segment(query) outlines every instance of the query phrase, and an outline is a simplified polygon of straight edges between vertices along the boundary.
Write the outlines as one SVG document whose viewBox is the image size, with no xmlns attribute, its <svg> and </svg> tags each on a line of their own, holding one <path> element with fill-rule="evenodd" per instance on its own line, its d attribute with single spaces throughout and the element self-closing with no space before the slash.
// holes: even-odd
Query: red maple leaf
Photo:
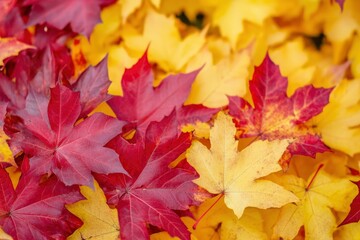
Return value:
<svg viewBox="0 0 360 240">
<path fill-rule="evenodd" d="M 59 80 L 65 82 L 72 90 L 80 92 L 81 113 L 79 117 L 84 117 L 102 102 L 110 98 L 107 92 L 108 87 L 111 83 L 108 77 L 107 62 L 107 58 L 105 58 L 96 66 L 89 66 L 78 78 L 72 85 L 71 83 L 75 80 L 70 81 L 74 71 L 72 60 L 68 53 L 67 49 L 56 46 L 49 46 L 40 51 L 24 53 L 10 61 L 6 69 L 7 76 L 0 73 L 0 91 L 10 100 L 12 109 L 21 109 L 25 107 L 25 100 L 28 93 L 36 92 L 48 96 L 50 95 L 50 88 L 54 87 Z M 27 64 L 31 61 L 32 65 Z M 15 82 L 10 79 L 16 79 Z"/>
<path fill-rule="evenodd" d="M 29 26 L 37 24 L 46 22 L 50 25 L 59 29 L 64 29 L 68 23 L 70 24 L 73 31 L 84 35 L 89 37 L 93 29 L 96 24 L 101 22 L 100 13 L 102 1 L 98 0 L 60 0 L 49 0 L 45 1 L 41 0 L 26 0 L 23 5 L 26 6 L 31 5 L 31 12 L 29 16 L 28 24 Z"/>
<path fill-rule="evenodd" d="M 73 91 L 80 91 L 80 102 L 82 107 L 82 111 L 81 116 L 85 116 L 93 110 L 97 106 L 102 102 L 107 100 L 110 96 L 106 93 L 111 82 L 108 77 L 107 58 L 106 56 L 102 61 L 95 66 L 94 67 L 90 66 L 80 75 L 76 82 L 72 86 Z"/>
<path fill-rule="evenodd" d="M 31 156 L 30 162 L 30 166 L 36 174 L 54 173 L 65 185 L 69 185 L 78 184 L 92 186 L 93 182 L 91 172 L 104 173 L 126 173 L 118 160 L 117 154 L 111 149 L 103 147 L 106 143 L 118 134 L 122 126 L 118 120 L 97 112 L 75 126 L 81 112 L 80 99 L 80 93 L 72 91 L 64 86 L 59 85 L 51 89 L 51 96 L 49 101 L 44 95 L 33 92 L 29 93 L 26 100 L 26 106 L 24 110 L 18 112 L 24 123 L 19 128 L 20 132 L 13 134 L 12 138 L 10 143 L 23 150 L 27 155 Z"/>
<path fill-rule="evenodd" d="M 77 186 L 67 187 L 54 176 L 41 183 L 39 177 L 23 174 L 15 190 L 8 174 L 4 169 L 0 168 L 0 224 L 5 232 L 12 236 L 16 240 L 20 240 L 24 239 L 31 240 L 64 239 L 72 233 L 76 229 L 82 225 L 81 220 L 74 216 L 65 208 L 65 204 L 70 204 L 83 199 Z"/>
<path fill-rule="evenodd" d="M 25 102 L 28 92 L 32 91 L 38 93 L 48 96 L 50 95 L 50 88 L 55 86 L 58 80 L 63 78 L 63 74 L 66 79 L 69 78 L 74 69 L 70 58 L 63 52 L 68 52 L 66 48 L 62 48 L 55 50 L 51 47 L 46 47 L 45 49 L 36 51 L 29 51 L 23 52 L 17 57 L 10 59 L 5 66 L 6 68 L 6 75 L 0 73 L 0 90 L 6 95 L 10 102 L 10 109 L 21 109 L 25 107 Z M 11 80 L 16 78 L 16 81 Z M 33 64 L 29 64 L 30 61 Z"/>
<path fill-rule="evenodd" d="M 339 226 L 360 221 L 360 181 L 357 182 L 355 182 L 355 183 L 359 189 L 359 193 L 358 194 L 353 200 L 353 201 L 350 206 L 352 208 L 347 216 Z"/>
<path fill-rule="evenodd" d="M 119 135 L 107 145 L 114 149 L 119 154 L 119 158 L 125 168 L 129 173 L 130 177 L 123 174 L 97 175 L 95 177 L 104 191 L 109 205 L 117 207 L 122 239 L 149 239 L 149 230 L 146 224 L 151 224 L 169 232 L 172 236 L 176 236 L 182 239 L 189 239 L 190 235 L 186 227 L 182 222 L 177 214 L 172 210 L 184 210 L 188 209 L 190 205 L 199 204 L 193 199 L 197 189 L 196 185 L 191 181 L 197 177 L 196 173 L 188 164 L 181 167 L 170 168 L 169 164 L 182 154 L 191 145 L 190 134 L 178 133 L 174 112 L 169 117 L 165 117 L 161 122 L 154 122 L 150 124 L 144 136 L 137 134 L 135 136 L 136 143 L 129 143 Z"/>
<path fill-rule="evenodd" d="M 213 109 L 207 108 L 201 105 L 191 105 L 183 106 L 183 105 L 189 94 L 193 82 L 198 74 L 199 70 L 186 74 L 171 75 L 162 80 L 161 84 L 155 88 L 153 86 L 154 76 L 150 65 L 147 58 L 147 51 L 140 60 L 133 66 L 129 69 L 126 69 L 121 82 L 123 92 L 123 96 L 114 96 L 107 102 L 113 110 L 119 120 L 129 122 L 128 129 L 135 128 L 139 133 L 144 133 L 148 125 L 153 121 L 159 121 L 170 114 L 175 107 L 177 117 L 175 120 L 180 125 L 197 121 L 208 121 L 214 113 L 220 109 Z"/>
<path fill-rule="evenodd" d="M 262 139 L 293 139 L 292 143 L 288 148 L 290 153 L 310 156 L 314 157 L 316 153 L 330 150 L 323 143 L 319 135 L 315 133 L 313 129 L 304 124 L 305 122 L 323 111 L 324 106 L 328 104 L 330 95 L 332 88 L 328 89 L 322 88 L 315 88 L 311 85 L 305 86 L 296 90 L 294 94 L 289 98 L 286 93 L 288 81 L 287 78 L 282 76 L 278 66 L 273 63 L 268 54 L 261 65 L 255 68 L 252 80 L 249 84 L 250 90 L 254 104 L 253 108 L 249 102 L 239 97 L 229 97 L 229 112 L 234 118 L 237 127 L 240 131 L 242 137 L 251 137 L 256 136 Z"/>
</svg>

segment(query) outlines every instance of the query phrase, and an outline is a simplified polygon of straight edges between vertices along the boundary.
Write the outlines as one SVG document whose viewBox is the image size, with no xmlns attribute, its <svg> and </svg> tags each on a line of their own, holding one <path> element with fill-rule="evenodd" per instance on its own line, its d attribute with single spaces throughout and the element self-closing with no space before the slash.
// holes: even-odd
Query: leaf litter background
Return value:
<svg viewBox="0 0 360 240">
<path fill-rule="evenodd" d="M 142 0 L 48 0 L 3 0 L 0 4 L 0 127 L 0 239 L 154 239 L 360 239 L 360 79 L 360 37 L 359 0 L 283 1 L 279 0 L 207 1 Z"/>
</svg>

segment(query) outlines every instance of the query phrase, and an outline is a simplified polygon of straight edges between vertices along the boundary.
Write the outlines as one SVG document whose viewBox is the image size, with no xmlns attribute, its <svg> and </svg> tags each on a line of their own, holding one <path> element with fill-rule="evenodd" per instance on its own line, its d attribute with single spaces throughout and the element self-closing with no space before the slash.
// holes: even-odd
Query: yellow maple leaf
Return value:
<svg viewBox="0 0 360 240">
<path fill-rule="evenodd" d="M 141 6 L 142 2 L 142 0 L 121 0 L 123 1 L 118 1 L 118 2 L 121 7 L 121 9 L 122 21 L 125 22 L 130 15 L 138 8 Z"/>
<path fill-rule="evenodd" d="M 149 10 L 144 21 L 143 33 L 135 33 L 130 31 L 124 33 L 124 41 L 126 46 L 130 52 L 137 54 L 141 51 L 143 52 L 148 45 L 149 47 L 148 56 L 150 61 L 155 62 L 164 70 L 169 72 L 180 70 L 187 62 L 187 61 L 197 53 L 203 45 L 205 41 L 205 34 L 207 30 L 205 29 L 201 32 L 197 32 L 191 33 L 182 38 L 176 24 L 174 16 L 168 17 L 152 10 Z"/>
<path fill-rule="evenodd" d="M 360 152 L 360 128 L 358 127 L 360 124 L 360 103 L 359 105 L 360 97 L 359 93 L 360 91 L 360 79 L 355 79 L 353 80 L 343 80 L 334 90 L 330 97 L 330 103 L 324 108 L 323 112 L 311 120 L 310 119 L 310 124 L 316 126 L 317 130 L 321 133 L 322 139 L 328 146 L 342 151 L 350 155 Z"/>
<path fill-rule="evenodd" d="M 120 231 L 119 233 L 120 226 L 119 228 L 117 209 L 111 209 L 106 203 L 106 199 L 102 191 L 97 182 L 94 183 L 95 191 L 86 186 L 81 186 L 81 192 L 86 198 L 86 200 L 82 200 L 71 205 L 67 205 L 67 209 L 72 213 L 81 219 L 84 223 L 80 228 L 75 231 L 72 235 L 67 238 L 68 240 L 83 239 L 106 240 L 112 240 L 119 239 Z"/>
<path fill-rule="evenodd" d="M 8 57 L 13 56 L 17 56 L 20 51 L 31 48 L 35 48 L 35 47 L 24 43 L 19 41 L 15 38 L 11 37 L 7 38 L 1 38 L 0 36 L 0 66 L 4 64 L 3 61 L 5 59 Z"/>
<path fill-rule="evenodd" d="M 243 96 L 246 92 L 246 83 L 249 73 L 248 69 L 250 65 L 250 53 L 246 50 L 232 54 L 230 56 L 222 58 L 219 62 L 215 62 L 213 54 L 210 50 L 205 49 L 198 54 L 188 63 L 188 67 L 186 71 L 194 70 L 199 67 L 204 66 L 196 78 L 192 86 L 190 94 L 186 102 L 188 104 L 202 104 L 206 106 L 215 108 L 224 106 L 228 104 L 228 100 L 227 95 L 232 96 L 236 95 Z"/>
<path fill-rule="evenodd" d="M 183 219 L 194 237 L 199 240 L 214 239 L 242 239 L 263 240 L 267 239 L 267 235 L 263 231 L 262 217 L 258 210 L 254 208 L 249 208 L 245 209 L 244 214 L 239 218 L 235 215 L 233 211 L 226 206 L 222 197 L 216 204 L 218 196 L 207 200 L 198 207 L 193 210 L 194 217 L 198 218 L 202 215 L 215 203 L 214 207 L 206 214 L 204 218 L 200 221 L 195 230 L 191 228 L 194 224 L 194 220 L 188 217 Z"/>
<path fill-rule="evenodd" d="M 300 1 L 297 2 L 302 5 L 303 9 L 303 14 L 305 19 L 308 19 L 318 8 L 320 4 L 321 0 L 304 0 Z"/>
<path fill-rule="evenodd" d="M 360 222 L 356 223 L 353 223 L 344 225 L 338 228 L 334 234 L 334 240 L 356 240 L 360 239 Z"/>
<path fill-rule="evenodd" d="M 143 0 L 118 0 L 118 2 L 117 2 L 121 7 L 121 11 L 122 19 L 123 23 L 125 23 L 129 16 L 142 6 Z M 161 0 L 150 0 L 150 1 L 154 7 L 159 8 L 160 6 Z"/>
<path fill-rule="evenodd" d="M 207 200 L 198 207 L 192 207 L 191 211 L 194 215 L 195 219 L 197 219 L 205 213 L 211 207 L 211 211 L 207 212 L 198 224 L 194 230 L 193 225 L 195 224 L 195 220 L 190 217 L 182 217 L 182 220 L 186 225 L 191 233 L 191 240 L 218 240 L 222 239 L 233 240 L 240 239 L 263 240 L 269 239 L 263 230 L 263 219 L 258 209 L 250 208 L 245 209 L 244 213 L 240 219 L 235 215 L 233 211 L 226 206 L 222 197 L 218 202 L 218 196 Z M 176 237 L 172 237 L 166 232 L 151 234 L 151 240 L 180 239 Z"/>
<path fill-rule="evenodd" d="M 349 61 L 350 59 L 351 61 L 351 70 L 354 77 L 359 78 L 360 76 L 360 36 L 358 35 L 356 35 L 351 46 L 351 48 L 348 54 Z"/>
<path fill-rule="evenodd" d="M 360 2 L 356 0 L 346 0 L 345 2 L 343 11 L 341 11 L 337 4 L 333 4 L 329 1 L 325 1 L 320 12 L 318 10 L 318 14 L 323 16 L 324 32 L 328 40 L 334 43 L 343 43 L 350 39 L 355 31 L 359 28 L 360 20 L 357 9 L 360 7 Z"/>
<path fill-rule="evenodd" d="M 221 2 L 216 9 L 212 18 L 212 22 L 214 26 L 218 26 L 222 35 L 228 39 L 234 48 L 238 40 L 238 36 L 242 33 L 244 29 L 243 22 L 248 21 L 255 23 L 262 26 L 264 20 L 269 17 L 274 13 L 276 9 L 276 5 L 274 1 L 262 0 L 253 1 L 251 0 L 235 1 L 231 0 L 221 1 Z"/>
<path fill-rule="evenodd" d="M 199 138 L 203 138 L 207 139 L 209 138 L 210 130 L 210 125 L 207 123 L 198 121 L 194 123 L 196 124 L 187 124 L 181 127 L 182 132 L 192 132 L 193 135 Z"/>
<path fill-rule="evenodd" d="M 285 205 L 282 209 L 278 220 L 274 227 L 273 238 L 277 239 L 281 238 L 285 240 L 293 239 L 297 234 L 301 226 L 304 226 L 306 239 L 313 240 L 333 239 L 333 233 L 339 223 L 334 215 L 334 212 L 348 212 L 350 209 L 350 205 L 353 199 L 357 194 L 358 191 L 356 185 L 344 178 L 339 178 L 329 174 L 319 169 L 306 181 L 293 175 L 286 175 L 278 176 L 276 182 L 281 183 L 287 189 L 295 193 L 301 201 L 297 203 Z"/>
<path fill-rule="evenodd" d="M 312 65 L 308 66 L 307 64 L 310 58 L 309 54 L 306 50 L 304 40 L 304 39 L 299 37 L 292 40 L 285 42 L 282 46 L 278 47 L 271 51 L 270 50 L 270 55 L 274 62 L 279 65 L 282 74 L 288 77 L 288 86 L 287 93 L 291 96 L 295 91 L 296 89 L 300 87 L 311 83 L 312 77 L 315 71 L 315 66 Z"/>
<path fill-rule="evenodd" d="M 269 142 L 267 141 L 256 141 L 238 153 L 238 141 L 235 140 L 236 128 L 230 117 L 220 112 L 210 132 L 210 138 L 211 146 L 210 150 L 198 141 L 194 141 L 188 150 L 186 155 L 189 163 L 196 169 L 201 177 L 193 181 L 213 194 L 223 194 L 225 203 L 229 208 L 233 209 L 238 218 L 242 217 L 243 212 L 246 207 L 255 207 L 259 208 L 280 207 L 287 203 L 297 201 L 297 197 L 280 186 L 268 180 L 260 180 L 260 178 L 274 172 L 281 171 L 278 161 L 289 144 L 286 140 Z"/>
</svg>

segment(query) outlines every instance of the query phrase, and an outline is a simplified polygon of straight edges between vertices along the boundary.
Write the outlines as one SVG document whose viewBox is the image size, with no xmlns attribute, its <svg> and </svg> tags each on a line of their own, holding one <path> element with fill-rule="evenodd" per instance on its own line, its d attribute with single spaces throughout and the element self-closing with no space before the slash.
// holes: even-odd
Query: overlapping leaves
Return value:
<svg viewBox="0 0 360 240">
<path fill-rule="evenodd" d="M 355 17 L 356 1 L 282 1 L 278 0 L 235 3 L 231 1 L 117 1 L 110 0 L 72 1 L 7 0 L 0 3 L 0 116 L 0 163 L 0 235 L 9 238 L 2 230 L 16 239 L 64 239 L 74 232 L 70 239 L 105 239 L 109 238 L 142 239 L 176 236 L 182 239 L 220 237 L 226 239 L 247 238 L 262 239 L 280 237 L 286 239 L 306 237 L 310 239 L 331 238 L 333 234 L 341 239 L 356 239 L 359 210 L 358 177 L 349 175 L 349 167 L 359 170 L 357 152 L 359 103 L 357 95 L 358 79 L 341 80 L 343 76 L 356 79 L 358 70 L 357 51 L 359 22 Z M 340 163 L 341 171 L 334 170 L 337 165 L 309 176 L 313 165 L 325 156 L 334 157 L 336 149 L 355 156 Z M 255 70 L 249 85 L 252 101 L 248 98 L 246 86 L 253 65 L 258 65 L 268 49 L 282 70 L 267 57 Z M 199 229 L 190 229 L 195 217 L 202 222 L 200 213 L 208 213 Z M 125 66 L 130 66 L 143 52 L 148 45 L 150 63 L 146 53 L 120 77 Z M 215 208 L 209 210 L 212 200 L 201 203 L 205 198 L 218 193 Z M 213 115 L 221 109 L 209 109 L 202 105 L 224 108 L 213 123 Z M 345 66 L 340 77 L 333 71 L 338 65 Z M 181 133 L 181 128 L 185 125 L 196 132 Z M 288 173 L 282 173 L 278 160 L 282 156 L 281 164 Z M 297 169 L 299 159 L 308 161 Z M 326 155 L 315 156 L 327 150 L 333 151 Z M 301 46 L 297 51 L 291 51 L 299 42 Z M 98 112 L 114 113 L 114 118 Z M 81 73 L 88 63 L 95 63 Z M 108 68 L 113 81 L 110 87 Z M 77 33 L 86 36 L 73 38 Z M 228 109 L 233 118 L 226 115 Z M 94 26 L 102 20 L 104 24 Z"/>
<path fill-rule="evenodd" d="M 256 68 L 252 80 L 249 84 L 252 97 L 254 104 L 254 108 L 245 99 L 237 97 L 229 97 L 229 106 L 230 114 L 235 117 L 235 121 L 242 137 L 251 137 L 255 136 L 261 139 L 293 139 L 292 144 L 287 148 L 291 154 L 300 154 L 314 157 L 316 153 L 327 151 L 328 149 L 321 140 L 321 136 L 304 123 L 314 116 L 322 112 L 323 107 L 328 103 L 330 94 L 332 89 L 316 88 L 310 85 L 297 89 L 295 93 L 289 98 L 286 93 L 287 87 L 287 79 L 281 75 L 279 68 L 273 63 L 268 55 L 267 55 L 262 64 Z"/>
</svg>

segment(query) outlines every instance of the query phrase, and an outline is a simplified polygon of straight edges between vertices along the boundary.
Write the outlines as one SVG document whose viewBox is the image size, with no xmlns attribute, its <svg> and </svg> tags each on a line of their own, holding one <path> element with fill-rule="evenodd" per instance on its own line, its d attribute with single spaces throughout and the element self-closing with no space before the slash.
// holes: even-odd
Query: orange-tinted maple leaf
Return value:
<svg viewBox="0 0 360 240">
<path fill-rule="evenodd" d="M 288 82 L 287 78 L 282 76 L 277 65 L 272 62 L 269 56 L 266 56 L 262 64 L 256 68 L 252 80 L 249 84 L 250 90 L 254 104 L 253 108 L 249 102 L 239 97 L 229 97 L 229 112 L 235 119 L 236 124 L 241 133 L 241 137 L 251 137 L 256 136 L 262 139 L 274 140 L 275 139 L 293 139 L 292 144 L 288 147 L 288 151 L 292 154 L 297 154 L 310 156 L 314 157 L 316 153 L 328 150 L 328 147 L 324 145 L 319 135 L 315 133 L 313 129 L 304 124 L 305 122 L 321 112 L 326 104 L 328 104 L 330 94 L 333 89 L 317 88 L 310 85 L 297 89 L 295 93 L 289 98 L 286 93 Z"/>
</svg>

